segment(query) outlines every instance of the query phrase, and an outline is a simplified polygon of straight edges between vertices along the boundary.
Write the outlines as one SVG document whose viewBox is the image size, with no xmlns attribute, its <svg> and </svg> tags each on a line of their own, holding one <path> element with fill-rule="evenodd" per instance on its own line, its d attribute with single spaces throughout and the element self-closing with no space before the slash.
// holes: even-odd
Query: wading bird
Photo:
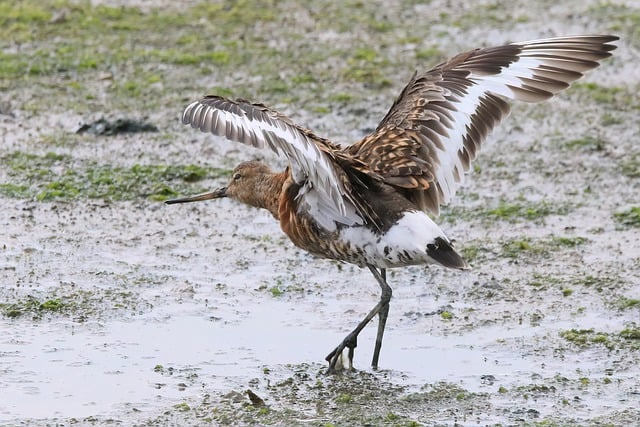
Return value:
<svg viewBox="0 0 640 427">
<path fill-rule="evenodd" d="M 379 320 L 372 366 L 377 367 L 392 291 L 386 280 L 386 268 L 423 264 L 436 264 L 460 270 L 469 268 L 450 240 L 429 215 L 437 216 L 441 205 L 449 202 L 489 133 L 509 113 L 509 104 L 504 98 L 529 102 L 543 101 L 566 88 L 586 71 L 595 68 L 616 46 L 610 43 L 619 38 L 607 34 L 551 38 L 478 49 L 459 54 L 424 73 L 415 73 L 373 133 L 350 146 L 341 147 L 296 124 L 288 118 L 264 105 L 214 96 L 207 96 L 186 106 L 181 121 L 201 130 L 259 148 L 268 148 L 287 159 L 290 165 L 282 172 L 275 172 L 259 161 L 247 161 L 236 166 L 227 186 L 204 194 L 167 201 L 171 204 L 227 197 L 255 207 L 267 209 L 280 223 L 282 229 L 295 245 L 317 256 L 355 264 L 369 269 L 382 289 L 380 301 L 326 358 L 331 372 L 344 363 L 342 353 L 348 348 L 348 367 L 352 368 L 354 351 L 359 333 L 375 315 Z"/>
</svg>

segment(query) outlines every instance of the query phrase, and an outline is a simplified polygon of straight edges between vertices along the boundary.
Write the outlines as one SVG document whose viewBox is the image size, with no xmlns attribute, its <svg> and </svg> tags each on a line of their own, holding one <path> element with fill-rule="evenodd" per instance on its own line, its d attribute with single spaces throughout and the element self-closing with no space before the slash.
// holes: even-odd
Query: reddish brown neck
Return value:
<svg viewBox="0 0 640 427">
<path fill-rule="evenodd" d="M 289 174 L 286 169 L 284 172 L 264 174 L 256 177 L 254 183 L 252 191 L 240 200 L 241 201 L 255 207 L 267 209 L 273 215 L 275 219 L 279 219 L 278 209 L 283 186 Z"/>
</svg>

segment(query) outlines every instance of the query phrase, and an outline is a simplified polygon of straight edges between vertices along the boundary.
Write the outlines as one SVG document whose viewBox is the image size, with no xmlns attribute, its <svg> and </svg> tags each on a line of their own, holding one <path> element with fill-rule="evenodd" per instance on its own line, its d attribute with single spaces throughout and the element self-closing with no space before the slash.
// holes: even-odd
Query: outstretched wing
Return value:
<svg viewBox="0 0 640 427">
<path fill-rule="evenodd" d="M 582 76 L 582 72 L 595 68 L 616 46 L 608 43 L 618 39 L 615 35 L 552 38 L 511 44 L 498 47 L 479 49 L 460 54 L 424 73 L 413 77 L 374 132 L 345 150 L 365 163 L 388 183 L 397 187 L 422 210 L 438 214 L 440 205 L 448 202 L 453 196 L 481 145 L 491 131 L 509 113 L 509 105 L 502 97 L 529 102 L 538 102 L 548 99 Z"/>
<path fill-rule="evenodd" d="M 336 222 L 351 225 L 363 223 L 362 213 L 355 208 L 360 204 L 353 199 L 348 188 L 349 182 L 335 160 L 334 152 L 338 150 L 336 146 L 294 123 L 287 117 L 261 104 L 255 104 L 240 100 L 235 101 L 216 96 L 207 96 L 188 105 L 183 112 L 182 122 L 200 130 L 259 148 L 268 148 L 288 159 L 294 181 L 302 186 L 299 192 L 299 203 L 310 212 L 319 223 L 329 230 L 335 229 Z"/>
</svg>

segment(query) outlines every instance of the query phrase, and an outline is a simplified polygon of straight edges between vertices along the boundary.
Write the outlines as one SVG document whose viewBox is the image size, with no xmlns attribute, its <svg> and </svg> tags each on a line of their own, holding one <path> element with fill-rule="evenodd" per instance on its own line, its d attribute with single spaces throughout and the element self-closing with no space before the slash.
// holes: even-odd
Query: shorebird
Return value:
<svg viewBox="0 0 640 427">
<path fill-rule="evenodd" d="M 610 54 L 618 37 L 610 35 L 581 35 L 513 43 L 491 48 L 480 48 L 459 54 L 423 73 L 415 73 L 373 133 L 349 146 L 340 146 L 295 123 L 284 115 L 262 104 L 216 96 L 207 96 L 188 105 L 182 114 L 182 122 L 200 130 L 259 148 L 268 148 L 289 161 L 285 171 L 273 172 L 264 162 L 244 161 L 234 169 L 227 186 L 204 194 L 166 201 L 170 204 L 228 197 L 255 207 L 267 209 L 295 245 L 319 257 L 337 260 L 369 268 L 381 289 L 380 300 L 359 324 L 326 357 L 331 373 L 345 364 L 343 353 L 347 351 L 347 367 L 353 370 L 353 357 L 359 332 L 378 314 L 379 321 L 371 367 L 377 368 L 392 291 L 386 280 L 386 268 L 433 263 L 461 271 L 469 268 L 448 237 L 432 219 L 439 214 L 440 206 L 450 201 L 489 133 L 508 114 L 510 105 L 504 98 L 528 102 L 544 101 L 567 87 Z"/>
</svg>

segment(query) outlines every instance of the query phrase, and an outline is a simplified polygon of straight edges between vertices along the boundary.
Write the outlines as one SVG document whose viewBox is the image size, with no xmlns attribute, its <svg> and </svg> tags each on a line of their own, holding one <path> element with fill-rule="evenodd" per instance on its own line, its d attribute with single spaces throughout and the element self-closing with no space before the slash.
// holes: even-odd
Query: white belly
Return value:
<svg viewBox="0 0 640 427">
<path fill-rule="evenodd" d="M 449 241 L 443 232 L 428 215 L 420 211 L 411 211 L 404 214 L 386 233 L 379 235 L 366 227 L 347 227 L 340 231 L 340 240 L 349 246 L 353 252 L 359 255 L 356 263 L 362 265 L 369 264 L 381 268 L 385 268 L 419 264 L 436 263 L 427 253 L 427 245 L 434 244 L 436 237 Z"/>
</svg>

